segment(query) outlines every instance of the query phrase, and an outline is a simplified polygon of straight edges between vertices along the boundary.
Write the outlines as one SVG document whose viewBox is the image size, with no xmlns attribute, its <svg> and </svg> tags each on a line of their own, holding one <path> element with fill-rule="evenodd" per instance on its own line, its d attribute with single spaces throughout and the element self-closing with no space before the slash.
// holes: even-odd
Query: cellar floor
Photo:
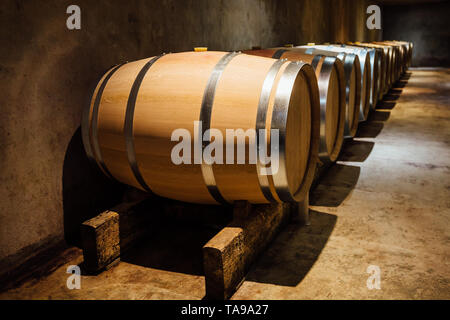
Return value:
<svg viewBox="0 0 450 320">
<path fill-rule="evenodd" d="M 311 195 L 311 226 L 288 225 L 252 267 L 245 281 L 232 299 L 450 299 L 450 69 L 416 68 L 409 71 L 371 115 L 369 121 L 361 125 L 356 139 L 345 146 L 337 164 L 333 166 Z M 81 289 L 69 290 L 66 285 L 68 265 L 79 264 L 82 260 L 80 249 L 70 262 L 39 278 L 29 280 L 17 287 L 0 294 L 0 299 L 201 299 L 205 296 L 204 279 L 201 273 L 201 246 L 212 236 L 210 231 L 173 227 L 140 244 L 117 265 L 96 276 L 81 276 Z M 376 281 L 366 281 L 377 276 L 368 270 L 379 274 L 379 290 Z"/>
</svg>

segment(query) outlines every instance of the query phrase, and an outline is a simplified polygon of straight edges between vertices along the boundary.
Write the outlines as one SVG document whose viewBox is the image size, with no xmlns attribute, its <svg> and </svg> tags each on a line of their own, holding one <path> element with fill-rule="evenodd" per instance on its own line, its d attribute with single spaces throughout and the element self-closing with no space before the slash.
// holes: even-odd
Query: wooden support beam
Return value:
<svg viewBox="0 0 450 320">
<path fill-rule="evenodd" d="M 165 199 L 148 199 L 140 202 L 124 203 L 93 218 L 83 223 L 81 229 L 85 270 L 91 273 L 97 273 L 108 268 L 120 260 L 120 256 L 137 241 L 148 234 L 164 220 L 175 221 L 187 219 L 190 215 L 193 221 L 201 221 L 220 226 L 220 230 L 203 248 L 203 259 L 207 299 L 229 299 L 244 280 L 251 265 L 259 255 L 274 238 L 282 227 L 291 219 L 296 222 L 308 224 L 308 198 L 302 204 L 292 204 L 288 203 L 278 204 L 251 205 L 248 201 L 236 201 L 232 209 L 232 219 L 226 218 L 231 208 L 224 206 L 212 206 L 192 205 L 169 201 Z M 211 210 L 221 218 L 216 221 L 204 217 L 211 216 Z M 227 224 L 222 224 L 224 220 L 231 221 Z"/>
<path fill-rule="evenodd" d="M 108 210 L 91 219 L 84 222 L 81 226 L 81 236 L 84 260 L 83 266 L 85 270 L 90 273 L 97 273 L 109 267 L 119 261 L 121 254 L 137 240 L 141 238 L 149 232 L 151 224 L 149 222 L 151 215 L 142 210 L 137 210 L 136 206 L 139 204 L 139 200 L 135 202 L 123 203 L 110 210 Z"/>
<path fill-rule="evenodd" d="M 119 217 L 118 212 L 107 210 L 99 215 L 83 223 L 81 227 L 81 239 L 83 250 L 83 254 L 84 260 L 83 265 L 84 269 L 90 273 L 95 273 L 105 268 L 116 260 L 120 255 Z"/>
<path fill-rule="evenodd" d="M 237 227 L 225 227 L 203 247 L 203 259 L 206 289 L 206 297 L 210 299 L 216 299 L 223 300 L 229 298 L 239 286 L 244 278 L 245 272 L 243 254 L 244 256 L 244 229 Z"/>
<path fill-rule="evenodd" d="M 84 258 L 83 267 L 86 272 L 95 274 L 110 267 L 119 261 L 121 256 L 135 243 L 140 239 L 148 235 L 163 222 L 194 223 L 207 225 L 221 230 L 231 219 L 231 208 L 224 206 L 202 205 L 185 203 L 157 197 L 131 190 L 128 194 L 125 202 L 109 210 L 104 211 L 97 216 L 84 222 L 81 226 L 81 238 Z"/>
<path fill-rule="evenodd" d="M 206 289 L 206 297 L 209 299 L 221 300 L 230 298 L 243 281 L 248 270 L 251 264 L 272 240 L 284 224 L 288 221 L 290 212 L 290 204 L 251 205 L 245 201 L 239 201 L 235 203 L 233 220 L 229 225 L 223 229 L 203 247 L 204 266 Z"/>
</svg>

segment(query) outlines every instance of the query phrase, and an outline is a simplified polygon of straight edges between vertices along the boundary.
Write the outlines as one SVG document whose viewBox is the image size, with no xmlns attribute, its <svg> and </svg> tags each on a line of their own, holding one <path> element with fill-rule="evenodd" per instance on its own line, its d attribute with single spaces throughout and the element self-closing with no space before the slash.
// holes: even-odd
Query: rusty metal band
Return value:
<svg viewBox="0 0 450 320">
<path fill-rule="evenodd" d="M 99 88 L 95 97 L 92 109 L 92 124 L 90 127 L 90 104 L 88 104 L 83 115 L 82 122 L 82 137 L 85 150 L 89 159 L 96 162 L 105 174 L 111 178 L 113 178 L 110 172 L 107 168 L 102 157 L 98 139 L 98 118 L 99 108 L 101 100 L 102 95 L 107 83 L 112 76 L 123 64 L 119 64 L 111 69 L 104 79 Z M 90 132 L 92 132 L 92 143 L 91 145 Z"/>
<path fill-rule="evenodd" d="M 203 151 L 210 141 L 210 137 L 208 136 L 210 127 L 211 117 L 215 93 L 217 84 L 225 68 L 234 57 L 240 54 L 239 52 L 231 52 L 224 55 L 215 66 L 208 80 L 203 96 L 199 120 L 202 125 L 202 131 L 197 133 L 202 142 L 202 150 L 201 169 L 204 181 L 211 196 L 219 203 L 225 204 L 227 202 L 220 192 L 215 180 L 212 164 L 206 163 L 203 158 Z"/>
<path fill-rule="evenodd" d="M 151 192 L 151 190 L 145 181 L 141 173 L 137 164 L 136 155 L 133 132 L 134 113 L 136 104 L 136 101 L 142 81 L 150 68 L 157 60 L 161 58 L 165 54 L 158 56 L 151 59 L 144 65 L 138 74 L 133 84 L 128 98 L 124 122 L 124 127 L 123 132 L 125 139 L 127 158 L 131 169 L 135 177 L 138 182 L 146 191 Z"/>
<path fill-rule="evenodd" d="M 287 60 L 276 60 L 270 68 L 263 83 L 258 106 L 256 122 L 256 132 L 257 158 L 256 167 L 260 188 L 266 199 L 270 202 L 277 202 L 271 191 L 268 175 L 262 174 L 263 166 L 260 160 L 260 152 L 264 152 L 264 155 L 267 155 L 268 147 L 266 137 L 266 125 L 267 113 L 271 94 L 277 74 L 282 66 Z M 264 138 L 262 141 L 259 134 L 260 130 L 264 130 Z M 264 150 L 260 150 L 264 148 Z"/>
</svg>

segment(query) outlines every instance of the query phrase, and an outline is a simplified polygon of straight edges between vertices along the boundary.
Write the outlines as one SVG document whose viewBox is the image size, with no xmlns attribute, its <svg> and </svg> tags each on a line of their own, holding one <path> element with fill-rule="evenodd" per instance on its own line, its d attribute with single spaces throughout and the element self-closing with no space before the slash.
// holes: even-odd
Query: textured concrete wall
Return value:
<svg viewBox="0 0 450 320">
<path fill-rule="evenodd" d="M 450 67 L 450 20 L 449 16 L 450 8 L 450 1 L 444 1 L 439 3 L 434 2 L 422 4 L 386 6 L 383 9 L 383 38 L 391 40 L 404 40 L 414 42 L 412 66 Z"/>
<path fill-rule="evenodd" d="M 4 271 L 46 245 L 62 240 L 64 236 L 71 243 L 77 243 L 78 223 L 121 199 L 123 187 L 109 182 L 94 168 L 89 165 L 83 152 L 79 128 L 82 109 L 88 97 L 89 89 L 110 65 L 167 52 L 190 50 L 195 46 L 206 46 L 214 50 L 237 50 L 257 46 L 266 47 L 294 43 L 357 40 L 368 40 L 378 35 L 365 30 L 365 14 L 366 2 L 319 0 L 298 1 L 292 0 L 229 0 L 89 1 L 85 0 L 69 1 L 2 1 L 0 11 L 0 90 L 2 97 L 0 124 L 0 268 Z M 81 6 L 81 30 L 69 31 L 66 27 L 66 9 L 71 3 Z M 359 17 L 354 21 L 347 21 L 353 17 Z"/>
</svg>

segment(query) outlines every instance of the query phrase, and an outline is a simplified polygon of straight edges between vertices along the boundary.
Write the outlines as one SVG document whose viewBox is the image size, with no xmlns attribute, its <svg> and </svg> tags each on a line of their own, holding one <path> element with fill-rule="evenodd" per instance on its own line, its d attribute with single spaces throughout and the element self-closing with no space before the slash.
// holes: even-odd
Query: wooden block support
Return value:
<svg viewBox="0 0 450 320">
<path fill-rule="evenodd" d="M 145 212 L 135 210 L 135 205 L 139 202 L 123 203 L 110 210 L 108 210 L 93 218 L 84 222 L 81 226 L 81 236 L 84 260 L 84 269 L 90 273 L 96 273 L 107 268 L 119 260 L 122 253 L 137 240 L 150 231 L 148 221 L 151 216 Z"/>
<path fill-rule="evenodd" d="M 81 237 L 83 249 L 84 263 L 84 268 L 89 272 L 96 272 L 105 268 L 116 260 L 120 255 L 119 217 L 117 212 L 107 210 L 99 215 L 83 223 L 81 227 Z"/>
<path fill-rule="evenodd" d="M 266 247 L 275 236 L 281 227 L 288 221 L 290 213 L 291 204 L 284 204 L 252 205 L 245 201 L 239 201 L 235 203 L 233 220 L 228 226 L 223 229 L 203 247 L 204 269 L 205 274 L 206 294 L 206 299 L 222 300 L 230 298 L 243 281 L 246 273 L 252 263 L 263 249 Z"/>
<path fill-rule="evenodd" d="M 236 201 L 233 208 L 232 220 L 227 224 L 223 224 L 221 229 L 203 248 L 203 259 L 206 289 L 206 298 L 211 299 L 222 300 L 230 298 L 244 280 L 251 265 L 291 217 L 293 221 L 308 224 L 308 198 L 303 203 L 297 204 L 284 203 L 280 204 L 252 205 L 246 201 Z M 166 200 L 161 201 L 152 200 L 148 202 L 124 203 L 93 218 L 83 223 L 81 227 L 81 231 L 85 270 L 91 273 L 97 273 L 107 268 L 120 260 L 120 256 L 139 239 L 150 233 L 154 226 L 169 215 L 171 220 L 177 220 L 178 214 L 182 216 L 194 212 L 196 219 L 203 216 L 203 210 L 210 216 L 213 209 L 216 213 L 220 212 L 225 218 L 227 211 L 231 208 L 225 207 L 192 206 L 182 205 L 183 213 L 178 213 L 180 204 L 174 204 Z"/>
<path fill-rule="evenodd" d="M 216 299 L 223 300 L 229 298 L 239 286 L 245 275 L 244 250 L 244 229 L 237 227 L 227 227 L 223 229 L 203 247 L 203 259 L 205 276 L 206 292 L 206 297 L 210 299 Z"/>
</svg>

